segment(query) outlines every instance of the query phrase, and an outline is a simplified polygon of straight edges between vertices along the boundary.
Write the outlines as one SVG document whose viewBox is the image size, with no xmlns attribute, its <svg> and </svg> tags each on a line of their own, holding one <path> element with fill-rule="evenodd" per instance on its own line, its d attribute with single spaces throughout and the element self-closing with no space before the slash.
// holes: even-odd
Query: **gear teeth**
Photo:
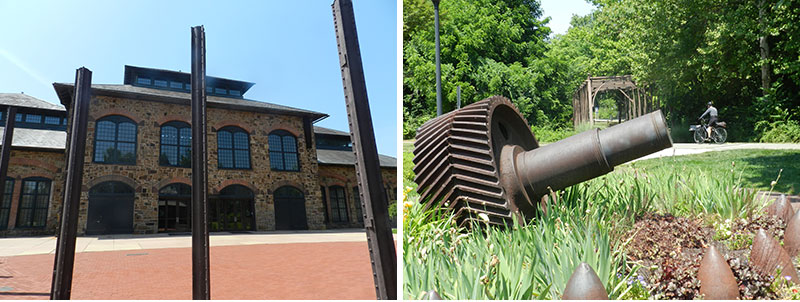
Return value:
<svg viewBox="0 0 800 302">
<path fill-rule="evenodd" d="M 421 196 L 420 200 L 428 208 L 447 208 L 454 212 L 461 226 L 471 225 L 473 221 L 485 223 L 478 215 L 485 214 L 489 217 L 489 224 L 500 225 L 511 223 L 511 206 L 501 185 L 492 147 L 490 133 L 490 117 L 493 109 L 499 105 L 505 105 L 519 112 L 506 98 L 496 96 L 472 104 L 430 120 L 418 128 L 414 150 L 413 169 L 416 175 L 414 180 L 418 185 L 418 191 Z"/>
</svg>

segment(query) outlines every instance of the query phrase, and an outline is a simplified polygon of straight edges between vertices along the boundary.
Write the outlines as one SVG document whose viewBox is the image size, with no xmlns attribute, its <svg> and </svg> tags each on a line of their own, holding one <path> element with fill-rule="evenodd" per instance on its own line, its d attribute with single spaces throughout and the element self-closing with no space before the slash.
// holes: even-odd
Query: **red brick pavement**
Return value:
<svg viewBox="0 0 800 302">
<path fill-rule="evenodd" d="M 369 256 L 366 242 L 337 242 L 230 246 L 211 247 L 211 299 L 374 299 L 375 295 Z M 77 253 L 76 257 L 72 295 L 72 299 L 191 299 L 192 280 L 191 275 L 191 248 L 186 248 Z M 17 256 L 0 258 L 0 299 L 48 299 L 54 259 L 52 255 Z"/>
</svg>

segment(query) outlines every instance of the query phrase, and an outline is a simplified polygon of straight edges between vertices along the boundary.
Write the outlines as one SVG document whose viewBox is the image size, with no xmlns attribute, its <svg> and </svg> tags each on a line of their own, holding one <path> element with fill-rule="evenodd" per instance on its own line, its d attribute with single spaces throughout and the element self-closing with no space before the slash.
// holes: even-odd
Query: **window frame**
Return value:
<svg viewBox="0 0 800 302">
<path fill-rule="evenodd" d="M 300 159 L 298 143 L 298 138 L 291 133 L 285 130 L 274 130 L 268 134 L 268 144 L 267 148 L 270 164 L 270 168 L 272 171 L 293 172 L 297 172 L 301 171 Z M 291 153 L 295 154 L 296 164 L 295 162 L 296 169 L 286 169 L 287 165 L 287 160 L 285 155 Z M 294 152 L 285 151 L 284 144 L 284 137 L 291 137 L 294 141 Z M 270 137 L 276 136 L 280 138 L 281 146 L 280 151 L 276 150 L 272 150 L 272 144 L 269 145 Z M 276 168 L 272 163 L 273 157 L 273 153 L 280 154 L 282 161 L 283 168 L 281 169 Z"/>
<path fill-rule="evenodd" d="M 350 222 L 349 217 L 349 212 L 347 206 L 347 194 L 345 188 L 342 186 L 337 185 L 328 187 L 329 195 L 328 193 L 329 202 L 331 210 L 330 217 L 330 222 L 336 224 L 346 224 Z M 337 190 L 341 190 L 341 199 L 340 199 L 334 195 Z M 345 216 L 342 219 L 341 215 L 341 211 L 343 208 Z M 334 202 L 334 198 L 336 198 L 336 202 Z M 336 215 L 333 215 L 335 211 Z"/>
<path fill-rule="evenodd" d="M 52 180 L 44 177 L 30 177 L 22 180 L 21 189 L 19 196 L 19 201 L 17 212 L 17 217 L 15 225 L 15 228 L 20 229 L 44 229 L 47 225 L 48 212 L 51 201 L 52 193 Z M 46 182 L 47 192 L 46 194 L 47 198 L 47 203 L 44 208 L 39 208 L 37 205 L 37 198 L 43 194 L 38 193 L 39 187 L 41 182 Z M 44 211 L 43 218 L 42 226 L 33 226 L 37 211 Z M 32 181 L 37 182 L 33 194 L 25 193 L 25 183 Z M 23 208 L 23 200 L 25 196 L 31 196 L 35 196 L 31 208 Z M 24 221 L 22 216 L 23 210 L 31 210 L 29 225 L 23 225 Z"/>
<path fill-rule="evenodd" d="M 8 223 L 10 219 L 11 206 L 13 202 L 13 194 L 15 182 L 15 178 L 7 177 L 5 182 L 6 188 L 4 195 L 0 201 L 0 221 L 2 221 L 2 216 L 5 215 L 5 223 L 0 223 L 0 230 L 6 230 L 8 227 Z M 7 203 L 7 207 L 2 206 L 7 196 L 8 201 Z M 10 191 L 7 185 L 10 181 Z M 2 214 L 4 209 L 6 214 Z"/>
<path fill-rule="evenodd" d="M 217 151 L 218 169 L 233 170 L 252 170 L 252 162 L 251 141 L 250 134 L 242 128 L 235 126 L 226 126 L 217 130 Z M 247 135 L 247 149 L 248 167 L 244 168 L 236 167 L 236 150 L 245 150 L 243 149 L 236 149 L 234 135 L 237 131 L 243 133 Z M 220 147 L 220 132 L 227 132 L 231 134 L 231 148 L 224 148 L 226 150 L 231 150 L 232 156 L 232 167 L 222 167 L 220 159 L 220 150 L 224 149 Z"/>
<path fill-rule="evenodd" d="M 189 168 L 191 167 L 191 152 L 189 157 L 189 165 L 181 165 L 181 147 L 188 148 L 190 153 L 191 151 L 191 124 L 181 121 L 170 121 L 165 123 L 160 126 L 159 139 L 159 154 L 158 152 L 159 160 L 159 166 L 172 167 Z M 166 163 L 162 163 L 161 159 L 161 155 L 164 154 L 164 150 L 163 135 L 164 127 L 172 127 L 176 128 L 177 132 L 177 139 L 175 145 L 169 144 L 165 144 L 168 146 L 175 146 L 177 154 L 177 159 L 178 163 L 175 165 L 170 164 L 168 159 Z M 190 130 L 189 135 L 189 146 L 181 146 L 181 129 L 185 129 L 183 128 L 187 128 Z"/>
<path fill-rule="evenodd" d="M 121 115 L 109 115 L 96 120 L 95 119 L 94 136 L 93 147 L 92 162 L 99 164 L 128 165 L 136 165 L 138 158 L 138 124 L 129 118 Z M 115 137 L 113 141 L 103 140 L 99 140 L 102 142 L 114 142 L 114 149 L 118 150 L 119 138 L 119 125 L 124 122 L 128 122 L 134 125 L 135 135 L 133 154 L 133 163 L 122 162 L 118 160 L 113 162 L 103 161 L 99 161 L 97 160 L 98 124 L 104 121 L 112 121 L 115 125 Z M 131 142 L 122 142 L 126 144 Z"/>
</svg>

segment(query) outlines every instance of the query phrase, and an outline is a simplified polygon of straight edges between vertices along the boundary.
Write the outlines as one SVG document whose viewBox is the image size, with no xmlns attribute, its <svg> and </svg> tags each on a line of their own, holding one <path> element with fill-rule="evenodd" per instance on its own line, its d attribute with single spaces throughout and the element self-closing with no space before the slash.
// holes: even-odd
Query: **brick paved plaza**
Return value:
<svg viewBox="0 0 800 302">
<path fill-rule="evenodd" d="M 212 235 L 211 260 L 211 298 L 217 299 L 374 299 L 375 295 L 369 256 L 364 233 L 330 233 L 336 242 L 325 242 L 323 235 L 318 233 L 298 234 Z M 101 247 L 104 243 L 107 251 L 80 252 L 76 255 L 72 299 L 191 299 L 191 248 L 169 248 L 176 242 L 190 241 L 189 235 L 179 238 L 165 237 L 118 239 L 89 238 Z M 0 256 L 0 299 L 48 299 L 54 258 L 52 253 L 30 255 Z M 159 239 L 166 248 L 141 249 L 136 246 L 152 246 Z M 15 239 L 0 239 L 0 251 L 4 248 Z M 270 239 L 286 243 L 262 244 Z M 27 243 L 41 246 L 49 243 Z M 86 242 L 87 238 L 81 237 L 78 242 Z M 111 246 L 103 240 L 115 241 Z M 82 248 L 91 250 L 93 245 L 89 245 Z M 34 253 L 29 250 L 19 254 Z M 140 242 L 151 242 L 145 245 Z"/>
</svg>

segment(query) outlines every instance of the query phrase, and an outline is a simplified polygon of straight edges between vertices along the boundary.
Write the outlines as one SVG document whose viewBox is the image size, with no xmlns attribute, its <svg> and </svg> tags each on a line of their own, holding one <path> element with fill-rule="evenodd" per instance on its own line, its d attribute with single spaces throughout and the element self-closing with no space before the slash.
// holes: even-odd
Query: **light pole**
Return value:
<svg viewBox="0 0 800 302">
<path fill-rule="evenodd" d="M 440 53 L 439 28 L 439 4 L 440 0 L 432 0 L 434 6 L 435 22 L 435 45 L 436 77 L 436 93 L 437 115 L 438 116 L 442 115 L 441 85 Z"/>
</svg>

